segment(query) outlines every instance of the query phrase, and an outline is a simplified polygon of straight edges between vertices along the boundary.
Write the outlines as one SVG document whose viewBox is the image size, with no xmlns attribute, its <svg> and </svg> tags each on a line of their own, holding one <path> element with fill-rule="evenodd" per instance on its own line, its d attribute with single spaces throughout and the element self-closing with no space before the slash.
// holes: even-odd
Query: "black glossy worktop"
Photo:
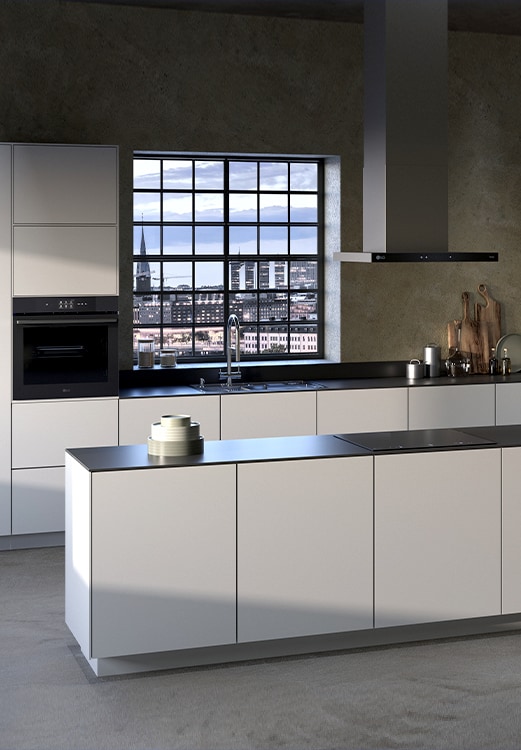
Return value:
<svg viewBox="0 0 521 750">
<path fill-rule="evenodd" d="M 285 437 L 219 441 L 205 441 L 203 454 L 174 457 L 163 457 L 149 456 L 147 445 L 116 446 L 70 449 L 66 451 L 90 471 L 102 471 L 152 468 L 164 466 L 202 465 L 316 458 L 338 457 L 360 455 L 370 455 L 370 451 L 355 445 L 349 444 L 330 435 Z"/>
<path fill-rule="evenodd" d="M 487 448 L 521 446 L 521 425 L 494 427 L 454 429 L 423 430 L 335 435 L 319 435 L 220 441 L 206 441 L 203 454 L 165 458 L 148 455 L 147 445 L 115 446 L 69 449 L 65 451 L 91 472 L 154 468 L 172 466 L 182 466 L 324 458 L 334 457 L 367 456 L 385 453 L 390 454 Z"/>
<path fill-rule="evenodd" d="M 472 375 L 460 377 L 448 377 L 444 375 L 437 378 L 410 379 L 400 376 L 378 377 L 323 377 L 302 375 L 297 379 L 311 380 L 320 386 L 317 390 L 353 390 L 383 388 L 401 388 L 408 387 L 419 388 L 436 386 L 455 387 L 462 385 L 521 383 L 521 373 L 514 373 L 508 376 Z M 151 372 L 148 379 L 136 379 L 134 386 L 131 379 L 124 379 L 120 386 L 119 395 L 120 399 L 182 396 L 215 395 L 215 391 L 208 391 L 190 386 L 198 384 L 198 379 L 191 375 L 190 383 L 183 382 L 187 376 L 175 367 L 155 383 Z M 244 371 L 243 378 L 244 383 L 256 382 L 251 373 Z M 252 392 L 262 392 L 262 391 L 235 391 L 231 395 L 247 395 Z M 207 379 L 206 383 L 218 383 L 217 375 L 213 374 L 212 379 Z M 282 379 L 274 372 L 269 380 Z M 301 390 L 310 390 L 303 386 Z M 274 393 L 276 388 L 269 390 Z M 287 390 L 281 387 L 281 391 Z"/>
</svg>

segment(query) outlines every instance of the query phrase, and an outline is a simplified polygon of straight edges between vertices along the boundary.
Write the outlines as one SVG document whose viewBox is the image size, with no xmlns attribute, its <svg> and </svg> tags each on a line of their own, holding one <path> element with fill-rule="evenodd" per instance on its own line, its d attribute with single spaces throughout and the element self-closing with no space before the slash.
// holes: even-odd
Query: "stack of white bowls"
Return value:
<svg viewBox="0 0 521 750">
<path fill-rule="evenodd" d="M 204 439 L 200 434 L 200 426 L 198 422 L 191 421 L 191 417 L 187 415 L 166 415 L 161 417 L 161 421 L 151 424 L 151 434 L 148 438 L 148 454 L 156 456 L 178 456 L 200 454 L 204 451 Z"/>
</svg>

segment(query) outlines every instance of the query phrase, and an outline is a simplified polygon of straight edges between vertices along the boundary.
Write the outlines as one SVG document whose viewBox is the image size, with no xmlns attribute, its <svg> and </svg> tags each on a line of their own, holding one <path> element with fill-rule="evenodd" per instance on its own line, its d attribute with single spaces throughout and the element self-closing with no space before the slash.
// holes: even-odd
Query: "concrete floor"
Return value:
<svg viewBox="0 0 521 750">
<path fill-rule="evenodd" d="M 142 749 L 219 750 L 284 748 L 290 750 L 353 750 L 394 748 L 518 750 L 521 746 L 521 681 L 520 634 L 512 633 L 367 649 L 316 656 L 261 661 L 209 668 L 197 668 L 118 678 L 95 678 L 64 623 L 64 548 L 0 552 L 0 750 L 121 750 Z"/>
</svg>

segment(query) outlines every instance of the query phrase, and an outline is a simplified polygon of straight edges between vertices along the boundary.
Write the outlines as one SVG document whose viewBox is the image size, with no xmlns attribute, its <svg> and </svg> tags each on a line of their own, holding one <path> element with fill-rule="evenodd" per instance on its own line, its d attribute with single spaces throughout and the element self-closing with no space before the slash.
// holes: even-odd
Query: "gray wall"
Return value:
<svg viewBox="0 0 521 750">
<path fill-rule="evenodd" d="M 131 366 L 131 160 L 133 149 L 331 154 L 340 156 L 342 168 L 342 251 L 359 250 L 362 238 L 362 27 L 357 25 L 190 12 L 50 0 L 2 0 L 0 11 L 2 85 L 0 89 L 0 141 L 104 143 L 120 145 L 122 367 Z M 503 306 L 503 332 L 521 332 L 521 306 L 518 301 L 521 243 L 521 38 L 451 32 L 449 38 L 449 242 L 451 251 L 491 250 L 500 252 L 499 264 L 405 264 L 387 265 L 343 264 L 341 271 L 341 354 L 344 361 L 393 360 L 421 356 L 424 343 L 437 340 L 446 349 L 446 322 L 461 315 L 461 292 L 468 289 L 474 302 L 478 284 L 483 282 Z"/>
</svg>

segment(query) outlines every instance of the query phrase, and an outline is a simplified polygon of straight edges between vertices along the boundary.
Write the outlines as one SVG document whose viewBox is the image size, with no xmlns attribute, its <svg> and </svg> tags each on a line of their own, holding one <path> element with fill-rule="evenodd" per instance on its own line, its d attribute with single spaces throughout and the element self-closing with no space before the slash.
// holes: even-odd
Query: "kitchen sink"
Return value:
<svg viewBox="0 0 521 750">
<path fill-rule="evenodd" d="M 326 387 L 321 384 L 313 381 L 295 380 L 290 380 L 286 381 L 273 381 L 248 383 L 238 382 L 234 383 L 230 386 L 225 383 L 204 383 L 196 385 L 189 386 L 202 393 L 224 393 L 247 392 L 260 392 L 318 390 Z"/>
</svg>

